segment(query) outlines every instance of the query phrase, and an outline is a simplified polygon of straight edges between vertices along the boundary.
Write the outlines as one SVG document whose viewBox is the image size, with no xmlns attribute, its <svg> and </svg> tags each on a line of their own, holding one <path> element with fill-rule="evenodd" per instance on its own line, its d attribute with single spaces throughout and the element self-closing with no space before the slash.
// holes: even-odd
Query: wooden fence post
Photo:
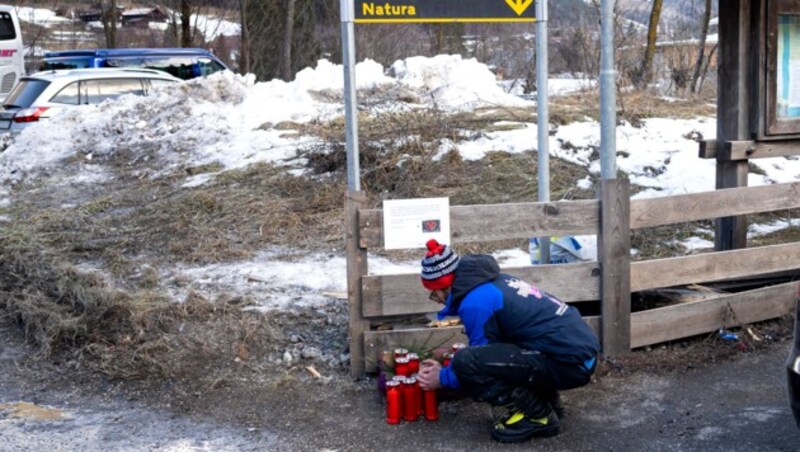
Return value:
<svg viewBox="0 0 800 452">
<path fill-rule="evenodd" d="M 725 142 L 750 139 L 751 129 L 751 121 L 758 121 L 754 113 L 762 111 L 760 107 L 763 103 L 759 92 L 753 92 L 753 76 L 763 69 L 757 58 L 762 58 L 755 50 L 759 47 L 752 42 L 753 33 L 750 27 L 761 22 L 752 19 L 752 15 L 760 15 L 752 0 L 730 0 L 719 12 L 719 35 L 724 37 L 719 44 L 718 92 L 717 97 L 717 136 L 718 146 L 724 146 Z M 745 248 L 747 243 L 747 218 L 743 216 L 718 218 L 715 222 L 715 251 Z M 748 160 L 726 161 L 720 153 L 717 153 L 716 189 L 743 187 L 747 186 Z"/>
<path fill-rule="evenodd" d="M 367 250 L 360 247 L 358 212 L 366 206 L 366 196 L 363 191 L 347 192 L 345 205 L 346 219 L 346 244 L 348 300 L 349 310 L 349 347 L 351 359 L 351 377 L 356 378 L 362 377 L 365 369 L 364 356 L 364 332 L 369 330 L 371 324 L 363 316 L 362 307 L 361 277 L 367 274 Z"/>
<path fill-rule="evenodd" d="M 601 339 L 604 355 L 611 356 L 623 354 L 630 352 L 631 336 L 630 257 L 630 208 L 629 181 L 625 179 L 603 179 L 601 183 L 600 204 L 600 235 L 598 243 L 598 256 L 601 267 Z"/>
</svg>

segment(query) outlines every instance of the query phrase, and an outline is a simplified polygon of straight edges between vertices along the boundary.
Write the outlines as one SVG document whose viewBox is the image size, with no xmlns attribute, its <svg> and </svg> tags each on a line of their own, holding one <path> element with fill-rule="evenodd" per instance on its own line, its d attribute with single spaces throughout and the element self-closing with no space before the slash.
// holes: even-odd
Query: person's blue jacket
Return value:
<svg viewBox="0 0 800 452">
<path fill-rule="evenodd" d="M 536 350 L 556 360 L 568 363 L 582 364 L 595 359 L 600 349 L 599 340 L 593 331 L 582 319 L 579 311 L 538 288 L 515 277 L 501 273 L 496 261 L 491 255 L 464 255 L 461 259 L 455 272 L 455 278 L 445 308 L 438 313 L 439 319 L 449 316 L 459 316 L 463 322 L 470 346 L 478 346 L 490 343 L 510 343 L 528 350 Z M 444 387 L 458 388 L 460 383 L 449 365 L 440 371 L 440 382 Z"/>
</svg>

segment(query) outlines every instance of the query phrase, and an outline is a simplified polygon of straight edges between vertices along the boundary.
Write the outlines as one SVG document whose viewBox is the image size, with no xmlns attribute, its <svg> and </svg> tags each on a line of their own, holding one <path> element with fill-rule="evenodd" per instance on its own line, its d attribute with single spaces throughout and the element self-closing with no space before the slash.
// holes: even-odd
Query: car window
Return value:
<svg viewBox="0 0 800 452">
<path fill-rule="evenodd" d="M 97 104 L 109 99 L 114 99 L 122 95 L 131 93 L 139 95 L 144 95 L 144 90 L 141 80 L 137 78 L 131 79 L 112 79 L 86 80 L 81 82 L 85 96 L 81 98 L 81 104 Z"/>
<path fill-rule="evenodd" d="M 48 81 L 35 79 L 22 79 L 12 90 L 3 102 L 3 106 L 11 106 L 23 108 L 29 108 L 34 102 L 50 84 Z"/>
<path fill-rule="evenodd" d="M 16 38 L 16 34 L 13 21 L 11 16 L 8 12 L 0 13 L 0 40 L 12 40 Z"/>
<path fill-rule="evenodd" d="M 56 58 L 43 60 L 39 67 L 40 72 L 41 71 L 68 69 L 79 69 L 92 67 L 92 59 L 88 57 L 79 57 L 75 58 Z"/>
<path fill-rule="evenodd" d="M 194 57 L 167 57 L 169 58 L 149 59 L 145 60 L 145 67 L 151 69 L 160 70 L 168 73 L 180 79 L 187 80 L 194 78 L 196 75 L 194 71 Z"/>
<path fill-rule="evenodd" d="M 50 102 L 55 103 L 67 104 L 74 105 L 78 105 L 80 100 L 79 93 L 79 82 L 73 82 L 63 88 L 54 96 L 50 100 Z"/>
<path fill-rule="evenodd" d="M 119 58 L 106 60 L 103 64 L 104 67 L 138 67 L 159 70 L 185 80 L 191 79 L 195 77 L 194 68 L 195 58 L 178 56 L 174 57 L 157 56 L 153 57 Z"/>
<path fill-rule="evenodd" d="M 201 76 L 206 76 L 213 73 L 221 71 L 225 69 L 222 65 L 215 61 L 210 58 L 202 57 L 198 59 L 199 69 Z"/>
</svg>

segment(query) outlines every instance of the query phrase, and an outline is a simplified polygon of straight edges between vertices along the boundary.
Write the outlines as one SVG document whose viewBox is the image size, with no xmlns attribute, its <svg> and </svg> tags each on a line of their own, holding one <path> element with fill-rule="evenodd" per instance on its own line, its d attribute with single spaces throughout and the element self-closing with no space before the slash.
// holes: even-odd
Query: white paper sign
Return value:
<svg viewBox="0 0 800 452">
<path fill-rule="evenodd" d="M 441 243 L 450 244 L 449 198 L 419 198 L 421 199 L 386 200 L 383 204 L 384 249 L 402 249 L 425 248 L 425 243 L 431 239 L 435 239 Z"/>
</svg>

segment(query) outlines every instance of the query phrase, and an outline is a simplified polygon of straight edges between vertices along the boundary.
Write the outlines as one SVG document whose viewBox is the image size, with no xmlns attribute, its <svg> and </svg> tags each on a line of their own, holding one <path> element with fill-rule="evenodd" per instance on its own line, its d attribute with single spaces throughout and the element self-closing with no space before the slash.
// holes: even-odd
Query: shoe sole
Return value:
<svg viewBox="0 0 800 452">
<path fill-rule="evenodd" d="M 502 443 L 515 443 L 524 442 L 536 437 L 540 438 L 556 436 L 559 432 L 559 426 L 545 426 L 529 432 L 526 432 L 515 435 L 502 434 L 500 430 L 493 430 L 491 433 L 491 437 L 496 441 Z"/>
</svg>

